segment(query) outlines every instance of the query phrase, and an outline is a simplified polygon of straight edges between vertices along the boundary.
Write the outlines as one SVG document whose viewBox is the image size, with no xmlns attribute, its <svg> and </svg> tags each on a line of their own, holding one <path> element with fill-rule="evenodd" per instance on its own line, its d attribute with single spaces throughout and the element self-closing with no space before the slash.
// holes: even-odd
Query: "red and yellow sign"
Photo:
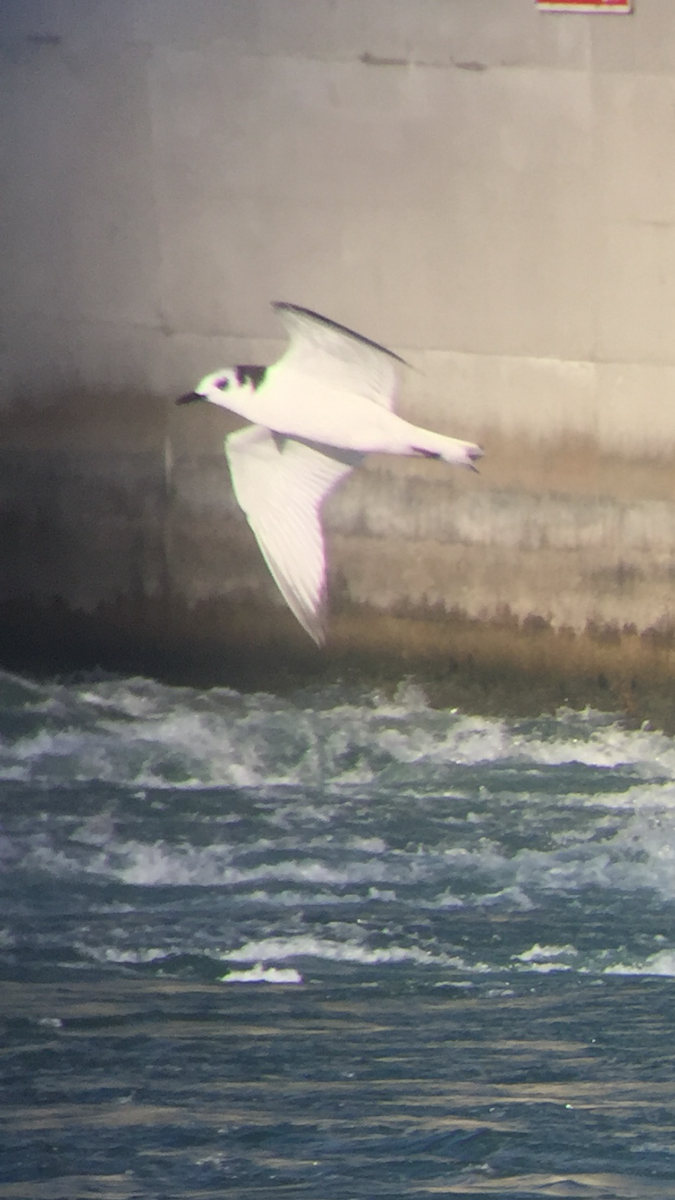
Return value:
<svg viewBox="0 0 675 1200">
<path fill-rule="evenodd" d="M 536 0 L 537 8 L 543 11 L 595 13 L 600 12 L 629 13 L 633 10 L 631 0 Z"/>
</svg>

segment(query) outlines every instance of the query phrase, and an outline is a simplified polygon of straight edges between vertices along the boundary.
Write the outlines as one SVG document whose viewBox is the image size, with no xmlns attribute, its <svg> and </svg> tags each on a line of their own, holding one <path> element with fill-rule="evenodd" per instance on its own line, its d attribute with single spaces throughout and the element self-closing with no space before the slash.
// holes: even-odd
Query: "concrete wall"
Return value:
<svg viewBox="0 0 675 1200">
<path fill-rule="evenodd" d="M 670 0 L 638 0 L 630 17 L 540 14 L 530 0 L 54 0 L 0 0 L 2 279 L 0 526 L 3 532 L 0 601 L 58 598 L 84 611 L 120 597 L 186 604 L 248 596 L 278 602 L 243 519 L 233 503 L 219 445 L 233 423 L 216 411 L 175 410 L 171 400 L 219 364 L 273 361 L 285 343 L 268 301 L 284 298 L 325 313 L 394 348 L 419 368 L 404 380 L 400 410 L 424 425 L 484 443 L 488 456 L 478 478 L 431 463 L 372 461 L 331 501 L 327 515 L 336 613 L 345 600 L 396 611 L 432 604 L 484 619 L 509 611 L 581 630 L 589 620 L 645 628 L 675 620 L 675 4 Z"/>
</svg>

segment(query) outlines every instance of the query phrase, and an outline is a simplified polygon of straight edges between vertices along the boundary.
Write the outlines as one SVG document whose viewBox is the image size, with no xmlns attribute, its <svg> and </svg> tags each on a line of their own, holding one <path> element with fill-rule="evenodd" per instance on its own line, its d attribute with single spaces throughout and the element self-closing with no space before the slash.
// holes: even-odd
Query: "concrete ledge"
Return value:
<svg viewBox="0 0 675 1200">
<path fill-rule="evenodd" d="M 405 677 L 420 683 L 432 704 L 486 714 L 532 716 L 564 707 L 589 707 L 622 714 L 631 724 L 649 723 L 670 732 L 675 731 L 675 625 L 649 629 L 640 634 L 635 628 L 590 624 L 582 634 L 556 630 L 535 614 L 520 622 L 505 610 L 499 619 L 480 621 L 436 610 L 386 615 L 363 606 L 343 605 L 333 618 L 328 646 L 322 652 L 313 647 L 285 607 L 272 614 L 252 595 L 245 604 L 218 600 L 188 606 L 125 596 L 85 613 L 68 607 L 57 599 L 46 605 L 26 596 L 0 603 L 0 663 L 6 668 L 39 675 L 105 671 L 128 674 L 147 674 L 174 684 L 282 692 L 340 681 L 368 688 L 392 689 Z"/>
</svg>

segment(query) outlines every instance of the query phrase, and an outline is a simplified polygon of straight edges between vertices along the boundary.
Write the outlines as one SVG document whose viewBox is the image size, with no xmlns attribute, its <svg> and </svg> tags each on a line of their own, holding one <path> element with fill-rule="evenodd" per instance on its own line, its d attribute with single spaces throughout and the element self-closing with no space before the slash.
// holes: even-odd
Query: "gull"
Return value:
<svg viewBox="0 0 675 1200">
<path fill-rule="evenodd" d="M 237 366 L 208 373 L 191 392 L 177 399 L 178 405 L 206 400 L 241 416 L 252 424 L 229 435 L 224 444 L 235 497 L 247 518 L 272 577 L 297 620 L 319 647 L 325 643 L 326 565 L 320 508 L 327 497 L 370 452 L 438 459 L 475 470 L 474 462 L 483 454 L 481 447 L 415 426 L 393 412 L 398 370 L 407 363 L 394 352 L 320 314 L 288 302 L 272 303 L 291 338 L 286 353 L 271 366 Z"/>
</svg>

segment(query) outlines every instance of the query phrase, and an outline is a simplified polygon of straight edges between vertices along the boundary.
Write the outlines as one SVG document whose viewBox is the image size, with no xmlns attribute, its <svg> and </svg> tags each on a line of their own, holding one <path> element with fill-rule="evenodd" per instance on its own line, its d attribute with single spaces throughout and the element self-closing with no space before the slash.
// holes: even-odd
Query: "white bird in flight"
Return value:
<svg viewBox="0 0 675 1200">
<path fill-rule="evenodd" d="M 243 417 L 253 424 L 226 437 L 225 447 L 234 493 L 248 520 L 272 576 L 295 617 L 319 646 L 325 642 L 326 566 L 320 507 L 329 494 L 369 452 L 433 458 L 474 469 L 474 461 L 483 455 L 479 446 L 417 427 L 393 413 L 398 364 L 408 365 L 390 350 L 317 313 L 289 303 L 275 301 L 272 305 L 290 334 L 290 345 L 280 360 L 269 367 L 243 366 L 219 370 L 204 377 L 193 391 L 179 398 L 178 405 L 206 399 Z"/>
</svg>

